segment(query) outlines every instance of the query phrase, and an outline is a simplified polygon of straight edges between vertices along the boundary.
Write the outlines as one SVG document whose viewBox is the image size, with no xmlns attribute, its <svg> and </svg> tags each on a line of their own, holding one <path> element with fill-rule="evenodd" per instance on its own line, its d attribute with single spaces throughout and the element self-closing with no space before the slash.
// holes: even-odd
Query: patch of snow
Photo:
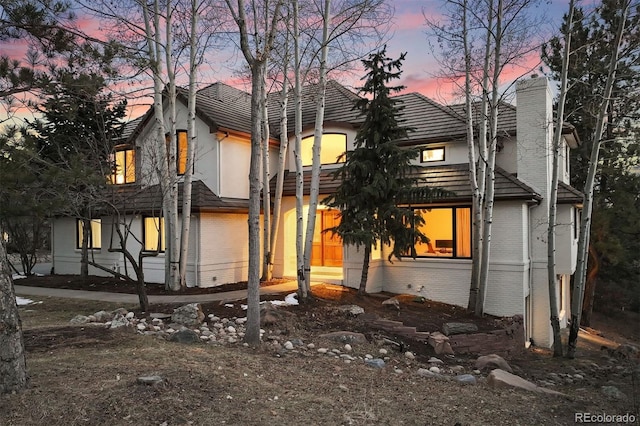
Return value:
<svg viewBox="0 0 640 426">
<path fill-rule="evenodd" d="M 231 308 L 235 307 L 234 306 L 233 304 L 225 304 L 224 307 Z M 242 308 L 245 309 L 247 308 Z"/>
<path fill-rule="evenodd" d="M 285 302 L 290 305 L 299 305 L 299 303 L 297 299 L 297 293 L 291 293 L 285 297 Z"/>
<path fill-rule="evenodd" d="M 267 303 L 270 303 L 275 306 L 289 306 L 298 305 L 299 303 L 297 299 L 297 293 L 293 293 L 286 296 L 284 300 L 280 300 L 264 301 L 260 302 L 260 305 Z M 248 306 L 245 304 L 240 304 L 242 310 L 247 310 Z M 224 305 L 228 307 L 233 307 L 233 305 L 228 305 L 230 306 Z"/>
<path fill-rule="evenodd" d="M 16 302 L 18 306 L 21 306 L 28 305 L 35 302 L 33 300 L 17 296 L 16 298 Z"/>
<path fill-rule="evenodd" d="M 12 274 L 12 279 L 14 280 L 18 279 L 22 279 L 26 278 L 26 276 L 21 274 Z"/>
</svg>

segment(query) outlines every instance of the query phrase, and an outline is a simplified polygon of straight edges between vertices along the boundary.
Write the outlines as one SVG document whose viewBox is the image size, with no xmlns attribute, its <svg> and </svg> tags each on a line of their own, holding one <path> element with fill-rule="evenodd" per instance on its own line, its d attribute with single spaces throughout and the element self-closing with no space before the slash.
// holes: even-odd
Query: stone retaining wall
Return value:
<svg viewBox="0 0 640 426">
<path fill-rule="evenodd" d="M 502 329 L 484 333 L 461 334 L 449 336 L 449 342 L 455 354 L 470 354 L 485 355 L 494 353 L 505 357 L 517 354 L 524 350 L 524 329 L 522 316 L 516 314 L 516 316 L 504 319 L 505 327 Z"/>
</svg>

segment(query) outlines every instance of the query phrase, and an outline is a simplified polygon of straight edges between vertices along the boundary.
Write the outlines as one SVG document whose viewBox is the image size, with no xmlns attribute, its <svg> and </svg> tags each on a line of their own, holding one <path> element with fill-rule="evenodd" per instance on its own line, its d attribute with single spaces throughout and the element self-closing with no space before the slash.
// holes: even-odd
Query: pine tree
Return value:
<svg viewBox="0 0 640 426">
<path fill-rule="evenodd" d="M 418 156 L 417 150 L 400 148 L 396 142 L 406 138 L 411 129 L 405 126 L 399 116 L 403 108 L 390 94 L 402 90 L 404 86 L 389 86 L 390 81 L 400 78 L 402 61 L 406 58 L 404 53 L 396 60 L 387 57 L 385 48 L 371 55 L 363 63 L 367 71 L 366 82 L 359 92 L 364 95 L 354 106 L 364 115 L 364 120 L 355 137 L 354 150 L 345 152 L 346 157 L 342 167 L 333 173 L 333 178 L 342 181 L 335 193 L 323 200 L 327 206 L 340 209 L 341 220 L 339 225 L 326 231 L 338 234 L 345 244 L 364 248 L 364 257 L 359 294 L 365 294 L 371 250 L 378 243 L 392 246 L 389 261 L 393 257 L 399 258 L 402 254 L 410 252 L 412 247 L 417 241 L 428 242 L 427 238 L 417 230 L 424 220 L 407 205 L 411 194 L 417 191 L 418 178 L 411 161 Z"/>
</svg>

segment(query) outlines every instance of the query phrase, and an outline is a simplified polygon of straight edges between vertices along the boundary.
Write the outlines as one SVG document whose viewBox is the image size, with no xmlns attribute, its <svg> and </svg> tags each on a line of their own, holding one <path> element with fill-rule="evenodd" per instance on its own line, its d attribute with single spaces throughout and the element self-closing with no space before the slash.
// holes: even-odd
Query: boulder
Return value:
<svg viewBox="0 0 640 426">
<path fill-rule="evenodd" d="M 556 395 L 564 395 L 562 393 L 540 387 L 531 382 L 509 372 L 499 369 L 494 369 L 487 378 L 487 383 L 493 387 L 508 387 L 526 390 L 533 392 L 546 393 Z"/>
<path fill-rule="evenodd" d="M 93 315 L 96 319 L 97 322 L 104 322 L 102 323 L 109 321 L 113 318 L 114 314 L 103 310 L 102 310 L 93 314 Z"/>
<path fill-rule="evenodd" d="M 470 374 L 462 374 L 455 377 L 455 381 L 465 384 L 474 384 L 478 383 L 476 377 Z"/>
<path fill-rule="evenodd" d="M 163 382 L 163 381 L 162 377 L 155 375 L 151 376 L 142 376 L 137 378 L 137 383 L 147 385 L 157 385 Z"/>
<path fill-rule="evenodd" d="M 433 347 L 436 354 L 439 355 L 443 354 L 448 355 L 453 355 L 454 353 L 449 342 L 449 338 L 441 333 L 437 332 L 433 332 L 435 333 L 431 333 L 428 339 L 428 343 Z"/>
<path fill-rule="evenodd" d="M 174 333 L 169 337 L 169 341 L 181 343 L 188 343 L 186 344 L 196 343 L 200 341 L 199 335 L 192 330 L 188 329 L 184 329 Z"/>
<path fill-rule="evenodd" d="M 124 327 L 129 325 L 129 321 L 126 318 L 122 313 L 116 313 L 112 320 L 109 328 L 114 329 Z"/>
<path fill-rule="evenodd" d="M 613 386 L 602 386 L 601 389 L 602 394 L 609 398 L 609 399 L 618 400 L 624 400 L 627 398 L 625 394 L 620 391 L 617 387 Z"/>
<path fill-rule="evenodd" d="M 442 331 L 446 336 L 458 334 L 473 333 L 478 331 L 477 325 L 472 323 L 467 323 L 451 322 L 449 323 L 445 323 L 442 328 Z"/>
<path fill-rule="evenodd" d="M 385 363 L 383 359 L 377 358 L 373 358 L 375 359 L 365 359 L 364 361 L 366 365 L 377 368 L 383 368 L 385 365 Z"/>
<path fill-rule="evenodd" d="M 482 371 L 482 370 L 489 369 L 487 370 L 500 369 L 512 373 L 513 371 L 509 364 L 500 356 L 496 354 L 490 354 L 478 358 L 475 363 L 475 368 Z"/>
<path fill-rule="evenodd" d="M 394 307 L 399 310 L 400 308 L 400 302 L 398 298 L 397 297 L 393 297 L 383 301 L 382 304 L 388 306 Z"/>
<path fill-rule="evenodd" d="M 188 326 L 199 325 L 205 320 L 205 316 L 201 308 L 200 304 L 196 303 L 190 303 L 192 304 L 185 305 L 175 309 L 171 317 L 172 322 Z"/>
<path fill-rule="evenodd" d="M 77 315 L 69 321 L 72 324 L 85 324 L 89 322 L 90 321 L 89 317 L 82 315 Z"/>
</svg>

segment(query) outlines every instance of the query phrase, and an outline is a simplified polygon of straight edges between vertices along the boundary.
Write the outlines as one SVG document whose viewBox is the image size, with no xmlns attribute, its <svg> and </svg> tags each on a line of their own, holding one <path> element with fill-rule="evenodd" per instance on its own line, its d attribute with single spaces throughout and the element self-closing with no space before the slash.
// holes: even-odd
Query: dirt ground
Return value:
<svg viewBox="0 0 640 426">
<path fill-rule="evenodd" d="M 68 321 L 77 314 L 87 315 L 100 310 L 112 310 L 118 306 L 99 302 L 46 298 L 21 308 L 31 387 L 22 393 L 0 397 L 0 425 L 188 425 L 263 425 L 267 424 L 350 425 L 558 425 L 573 424 L 577 413 L 620 415 L 635 414 L 637 423 L 640 401 L 637 360 L 618 357 L 614 349 L 619 343 L 640 343 L 640 316 L 629 314 L 615 318 L 596 317 L 596 326 L 581 338 L 577 359 L 553 359 L 547 349 L 532 348 L 508 360 L 515 373 L 544 387 L 550 375 L 573 377 L 579 374 L 583 379 L 565 380 L 551 388 L 566 395 L 559 396 L 490 387 L 484 379 L 487 373 L 477 374 L 478 384 L 470 385 L 419 376 L 417 370 L 432 366 L 426 362 L 434 354 L 427 345 L 404 340 L 404 348 L 419 355 L 414 360 L 382 343 L 382 337 L 401 342 L 397 336 L 383 335 L 366 321 L 367 314 L 396 320 L 424 331 L 438 331 L 446 321 L 476 322 L 481 332 L 496 328 L 500 319 L 489 317 L 478 319 L 460 308 L 404 296 L 399 309 L 382 305 L 388 294 L 359 298 L 351 291 L 335 286 L 314 287 L 315 301 L 307 305 L 278 308 L 288 312 L 282 321 L 264 328 L 286 339 L 300 339 L 307 345 L 342 349 L 340 345 L 322 340 L 321 333 L 344 330 L 363 332 L 369 341 L 353 346 L 353 357 L 376 356 L 383 347 L 389 351 L 384 369 L 372 368 L 357 360 L 350 363 L 309 350 L 282 351 L 265 342 L 257 349 L 236 345 L 186 345 L 140 335 L 129 328 L 113 330 L 92 326 L 70 326 Z M 229 305 L 202 303 L 203 313 L 228 318 L 247 316 L 240 302 Z M 443 370 L 459 368 L 461 373 L 473 373 L 475 357 L 441 357 Z M 65 277 L 42 277 L 20 280 L 19 284 L 71 285 Z M 336 305 L 357 304 L 365 309 L 365 317 L 336 314 Z M 165 381 L 157 386 L 140 385 L 135 380 L 140 376 L 158 374 Z M 87 282 L 74 282 L 74 288 L 106 288 L 102 278 Z M 603 395 L 602 386 L 614 386 L 625 395 L 617 399 Z M 171 313 L 176 305 L 153 305 L 152 311 Z M 135 306 L 124 307 L 141 315 Z M 244 284 L 226 287 L 233 290 Z"/>
</svg>

